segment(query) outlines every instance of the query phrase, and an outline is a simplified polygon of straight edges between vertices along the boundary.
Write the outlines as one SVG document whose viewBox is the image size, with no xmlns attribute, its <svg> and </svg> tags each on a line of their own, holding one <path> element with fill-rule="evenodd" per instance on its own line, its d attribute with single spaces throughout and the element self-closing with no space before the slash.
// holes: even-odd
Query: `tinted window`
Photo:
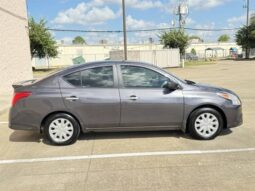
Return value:
<svg viewBox="0 0 255 191">
<path fill-rule="evenodd" d="M 106 88 L 113 87 L 114 85 L 113 73 L 113 69 L 112 66 L 104 66 L 106 67 L 101 67 L 93 68 L 82 71 L 81 72 L 81 76 L 82 86 L 85 87 L 99 87 Z"/>
<path fill-rule="evenodd" d="M 66 76 L 64 78 L 66 81 L 75 86 L 81 86 L 81 83 L 80 72 L 75 72 L 77 73 L 73 73 Z"/>
<path fill-rule="evenodd" d="M 160 88 L 165 81 L 169 81 L 169 79 L 159 73 L 149 69 L 141 67 L 135 66 L 121 66 L 123 81 L 125 87 L 133 87 L 152 88 Z"/>
</svg>

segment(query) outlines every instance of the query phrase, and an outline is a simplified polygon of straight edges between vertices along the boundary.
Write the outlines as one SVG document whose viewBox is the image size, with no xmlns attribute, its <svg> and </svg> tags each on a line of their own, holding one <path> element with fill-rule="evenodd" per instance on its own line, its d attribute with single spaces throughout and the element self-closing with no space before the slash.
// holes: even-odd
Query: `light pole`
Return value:
<svg viewBox="0 0 255 191">
<path fill-rule="evenodd" d="M 125 5 L 125 0 L 122 0 L 122 6 L 123 20 L 123 31 L 124 45 L 124 60 L 127 60 L 127 39 L 126 24 L 126 20 Z"/>
</svg>

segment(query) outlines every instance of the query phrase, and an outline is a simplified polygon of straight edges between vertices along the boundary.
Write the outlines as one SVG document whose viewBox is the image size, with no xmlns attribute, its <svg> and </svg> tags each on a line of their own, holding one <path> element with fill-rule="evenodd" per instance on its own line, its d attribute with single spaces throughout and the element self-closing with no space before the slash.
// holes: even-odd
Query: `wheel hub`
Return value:
<svg viewBox="0 0 255 191">
<path fill-rule="evenodd" d="M 52 121 L 49 127 L 49 134 L 52 139 L 56 142 L 61 143 L 66 141 L 70 139 L 72 136 L 74 132 L 72 131 L 74 131 L 72 123 L 67 119 L 63 118 L 59 118 Z"/>
<path fill-rule="evenodd" d="M 219 127 L 219 123 L 218 119 L 214 114 L 210 113 L 203 113 L 196 118 L 195 123 L 195 129 L 197 133 L 201 136 L 205 138 L 208 138 L 214 135 L 217 131 Z"/>
</svg>

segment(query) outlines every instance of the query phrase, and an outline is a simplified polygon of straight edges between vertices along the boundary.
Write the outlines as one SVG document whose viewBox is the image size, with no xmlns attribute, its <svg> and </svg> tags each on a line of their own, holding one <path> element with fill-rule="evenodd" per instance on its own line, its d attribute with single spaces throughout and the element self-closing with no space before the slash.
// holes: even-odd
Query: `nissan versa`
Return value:
<svg viewBox="0 0 255 191">
<path fill-rule="evenodd" d="M 62 145 L 70 144 L 75 142 L 81 132 L 117 131 L 172 130 L 180 130 L 190 133 L 194 138 L 207 140 L 215 138 L 223 129 L 238 126 L 242 124 L 242 111 L 241 102 L 238 96 L 230 90 L 201 84 L 186 80 L 182 80 L 175 76 L 159 68 L 149 64 L 133 62 L 117 61 L 106 61 L 102 62 L 89 63 L 71 67 L 58 72 L 40 80 L 32 80 L 18 83 L 13 85 L 15 91 L 9 116 L 9 127 L 16 130 L 34 130 L 43 132 L 46 136 L 53 144 Z"/>
</svg>

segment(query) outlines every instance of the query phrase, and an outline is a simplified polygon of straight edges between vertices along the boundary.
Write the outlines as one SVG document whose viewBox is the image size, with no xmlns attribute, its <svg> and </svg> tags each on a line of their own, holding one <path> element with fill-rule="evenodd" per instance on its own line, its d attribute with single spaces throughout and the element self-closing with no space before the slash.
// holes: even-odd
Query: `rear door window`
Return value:
<svg viewBox="0 0 255 191">
<path fill-rule="evenodd" d="M 104 66 L 102 67 L 97 67 L 84 70 L 77 72 L 64 76 L 64 79 L 69 83 L 74 86 L 78 87 L 93 88 L 110 88 L 114 87 L 114 80 L 113 67 L 111 66 Z"/>
<path fill-rule="evenodd" d="M 105 66 L 103 67 L 98 67 L 89 69 L 82 71 L 81 72 L 81 76 L 82 86 L 85 87 L 105 88 L 110 88 L 114 86 L 114 80 L 113 71 L 113 67 L 111 66 Z"/>
</svg>

